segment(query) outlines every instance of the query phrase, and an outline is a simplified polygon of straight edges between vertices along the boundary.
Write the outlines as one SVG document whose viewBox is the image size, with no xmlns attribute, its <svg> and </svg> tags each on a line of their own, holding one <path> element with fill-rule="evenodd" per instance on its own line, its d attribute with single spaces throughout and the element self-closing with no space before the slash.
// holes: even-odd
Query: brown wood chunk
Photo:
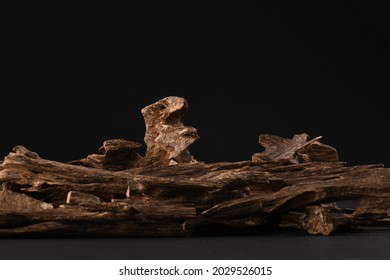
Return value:
<svg viewBox="0 0 390 280">
<path fill-rule="evenodd" d="M 80 192 L 74 191 L 70 191 L 67 196 L 66 203 L 72 205 L 79 205 L 83 206 L 94 205 L 100 205 L 103 201 L 98 197 L 94 195 Z"/>
<path fill-rule="evenodd" d="M 103 142 L 103 146 L 98 150 L 103 153 L 103 155 L 97 154 L 88 155 L 86 159 L 76 160 L 69 162 L 70 164 L 79 165 L 100 169 L 103 169 L 113 171 L 119 171 L 129 169 L 135 167 L 138 163 L 141 158 L 140 154 L 135 151 L 143 145 L 139 143 L 122 139 L 111 139 Z"/>
<path fill-rule="evenodd" d="M 259 136 L 259 143 L 265 148 L 265 152 L 253 154 L 252 161 L 260 163 L 274 162 L 280 164 L 295 164 L 305 162 L 338 161 L 338 155 L 336 150 L 330 146 L 319 143 L 318 140 L 322 138 L 320 136 L 310 140 L 307 134 L 294 135 L 293 139 L 289 139 L 271 135 L 264 134 Z"/>
<path fill-rule="evenodd" d="M 135 151 L 141 144 L 121 139 L 106 140 L 100 149 L 101 154 L 93 154 L 81 160 L 65 163 L 43 159 L 36 153 L 18 145 L 0 163 L 0 236 L 138 236 L 188 236 L 199 229 L 218 227 L 223 235 L 224 230 L 242 230 L 242 234 L 267 228 L 280 229 L 287 227 L 303 230 L 310 234 L 328 235 L 336 230 L 351 229 L 361 226 L 370 227 L 382 226 L 390 229 L 390 170 L 379 164 L 372 165 L 348 166 L 339 161 L 337 150 L 318 141 L 321 137 L 310 139 L 307 134 L 296 135 L 291 139 L 270 135 L 261 135 L 258 140 L 265 148 L 265 152 L 254 154 L 252 160 L 235 162 L 199 163 L 189 154 L 188 147 L 199 138 L 196 129 L 181 124 L 181 117 L 187 112 L 188 104 L 183 98 L 170 96 L 142 109 L 146 127 L 145 142 L 148 149 L 144 158 Z M 352 209 L 337 207 L 339 200 L 353 200 L 357 205 Z"/>
<path fill-rule="evenodd" d="M 168 166 L 183 163 L 193 163 L 197 161 L 190 154 L 187 148 L 199 139 L 196 128 L 184 126 L 181 121 L 182 116 L 186 114 L 188 107 L 187 101 L 183 98 L 174 96 L 170 96 L 160 100 L 142 109 L 142 114 L 144 118 L 146 126 L 145 142 L 147 146 L 146 156 L 142 161 L 141 165 L 146 166 L 150 165 L 155 166 Z"/>
<path fill-rule="evenodd" d="M 0 190 L 0 211 L 7 212 L 30 212 L 32 213 L 54 208 L 52 204 L 46 203 L 28 196 L 24 194 L 22 194 L 12 191 L 11 191 L 4 188 Z"/>
</svg>

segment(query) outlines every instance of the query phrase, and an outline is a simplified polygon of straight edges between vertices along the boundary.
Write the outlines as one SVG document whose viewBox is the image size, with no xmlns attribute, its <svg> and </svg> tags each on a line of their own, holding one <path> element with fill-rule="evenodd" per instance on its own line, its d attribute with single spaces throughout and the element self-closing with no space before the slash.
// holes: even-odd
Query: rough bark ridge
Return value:
<svg viewBox="0 0 390 280">
<path fill-rule="evenodd" d="M 102 147 L 98 150 L 104 154 L 96 154 L 88 155 L 87 158 L 70 162 L 72 164 L 95 168 L 108 170 L 113 171 L 118 171 L 128 169 L 136 166 L 139 162 L 142 157 L 135 150 L 143 145 L 139 143 L 122 139 L 113 139 L 104 141 Z"/>
<path fill-rule="evenodd" d="M 168 97 L 142 109 L 146 125 L 145 142 L 148 149 L 144 158 L 135 151 L 141 144 L 121 139 L 106 140 L 99 151 L 103 154 L 88 155 L 85 159 L 64 163 L 41 159 L 38 154 L 20 146 L 16 146 L 0 164 L 0 236 L 38 235 L 45 236 L 188 236 L 196 232 L 240 231 L 245 233 L 267 229 L 295 228 L 313 234 L 328 235 L 338 229 L 365 227 L 390 227 L 390 170 L 378 164 L 348 167 L 339 161 L 337 152 L 334 148 L 319 142 L 321 136 L 311 139 L 305 134 L 296 135 L 291 139 L 268 135 L 261 135 L 258 142 L 266 148 L 264 152 L 254 154 L 251 161 L 209 164 L 197 162 L 189 153 L 188 147 L 199 138 L 196 129 L 182 125 L 181 118 L 187 111 L 187 102 L 181 97 Z M 353 209 L 339 207 L 337 201 L 354 200 L 357 206 Z"/>
</svg>

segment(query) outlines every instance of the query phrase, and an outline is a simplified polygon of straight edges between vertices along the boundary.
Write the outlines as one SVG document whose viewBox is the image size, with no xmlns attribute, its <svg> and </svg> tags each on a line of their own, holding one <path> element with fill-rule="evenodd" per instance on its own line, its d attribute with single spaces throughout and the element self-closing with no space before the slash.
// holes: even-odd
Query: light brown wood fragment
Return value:
<svg viewBox="0 0 390 280">
<path fill-rule="evenodd" d="M 184 126 L 181 121 L 182 116 L 188 111 L 188 102 L 183 98 L 174 96 L 170 96 L 160 100 L 142 109 L 142 114 L 144 118 L 146 127 L 145 142 L 147 146 L 147 150 L 145 158 L 141 162 L 141 166 L 165 166 L 174 165 L 182 163 L 192 163 L 197 162 L 189 152 L 187 148 L 192 144 L 199 139 L 196 128 Z"/>
<path fill-rule="evenodd" d="M 72 205 L 93 205 L 95 204 L 100 205 L 103 201 L 98 197 L 91 194 L 84 193 L 75 191 L 70 191 L 67 196 L 66 203 Z"/>
</svg>

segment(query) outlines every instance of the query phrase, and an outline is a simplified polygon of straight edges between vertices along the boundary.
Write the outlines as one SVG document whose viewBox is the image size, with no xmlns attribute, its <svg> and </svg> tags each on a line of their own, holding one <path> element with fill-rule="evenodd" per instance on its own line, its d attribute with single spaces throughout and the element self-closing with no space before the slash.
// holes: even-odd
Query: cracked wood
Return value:
<svg viewBox="0 0 390 280">
<path fill-rule="evenodd" d="M 306 134 L 295 135 L 290 139 L 269 135 L 260 135 L 259 142 L 266 150 L 261 153 L 255 153 L 249 161 L 208 163 L 198 162 L 189 152 L 190 145 L 199 139 L 196 129 L 183 125 L 181 118 L 188 110 L 187 100 L 172 96 L 158 101 L 142 109 L 146 127 L 145 143 L 147 148 L 146 154 L 142 155 L 136 151 L 142 144 L 130 140 L 118 139 L 105 140 L 98 154 L 88 155 L 83 159 L 64 163 L 43 159 L 36 153 L 22 146 L 16 146 L 0 164 L 0 236 L 189 236 L 208 228 L 218 228 L 219 232 L 241 229 L 243 234 L 264 229 L 282 230 L 286 228 L 293 228 L 313 234 L 329 235 L 335 231 L 360 227 L 390 227 L 390 171 L 379 164 L 356 166 L 347 166 L 340 161 L 336 149 L 320 142 L 321 136 L 312 139 Z M 341 208 L 336 203 L 342 200 L 355 200 L 357 209 Z"/>
</svg>

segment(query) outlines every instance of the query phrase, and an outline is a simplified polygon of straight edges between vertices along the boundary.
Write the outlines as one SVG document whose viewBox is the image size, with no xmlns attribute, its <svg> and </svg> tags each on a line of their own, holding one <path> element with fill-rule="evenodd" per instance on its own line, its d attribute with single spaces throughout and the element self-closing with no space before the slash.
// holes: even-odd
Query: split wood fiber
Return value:
<svg viewBox="0 0 390 280">
<path fill-rule="evenodd" d="M 260 230 L 292 228 L 306 231 L 310 234 L 328 235 L 338 229 L 352 229 L 358 227 L 390 227 L 390 170 L 380 165 L 347 166 L 339 160 L 336 149 L 320 142 L 321 137 L 311 138 L 305 134 L 294 135 L 291 140 L 271 135 L 261 135 L 258 142 L 265 148 L 264 152 L 254 154 L 251 160 L 239 162 L 227 162 L 209 163 L 198 162 L 188 149 L 199 137 L 195 128 L 183 125 L 181 119 L 188 109 L 187 101 L 180 97 L 167 97 L 142 109 L 146 127 L 145 141 L 147 149 L 145 156 L 141 156 L 137 151 L 142 145 L 136 142 L 120 139 L 113 139 L 105 141 L 97 154 L 90 155 L 85 158 L 64 163 L 43 159 L 36 153 L 22 146 L 16 146 L 0 164 L 0 236 L 190 236 L 198 229 L 216 229 L 219 235 L 234 229 L 243 234 L 256 232 Z M 356 207 L 351 209 L 339 207 L 337 201 L 352 200 L 356 202 Z"/>
</svg>

